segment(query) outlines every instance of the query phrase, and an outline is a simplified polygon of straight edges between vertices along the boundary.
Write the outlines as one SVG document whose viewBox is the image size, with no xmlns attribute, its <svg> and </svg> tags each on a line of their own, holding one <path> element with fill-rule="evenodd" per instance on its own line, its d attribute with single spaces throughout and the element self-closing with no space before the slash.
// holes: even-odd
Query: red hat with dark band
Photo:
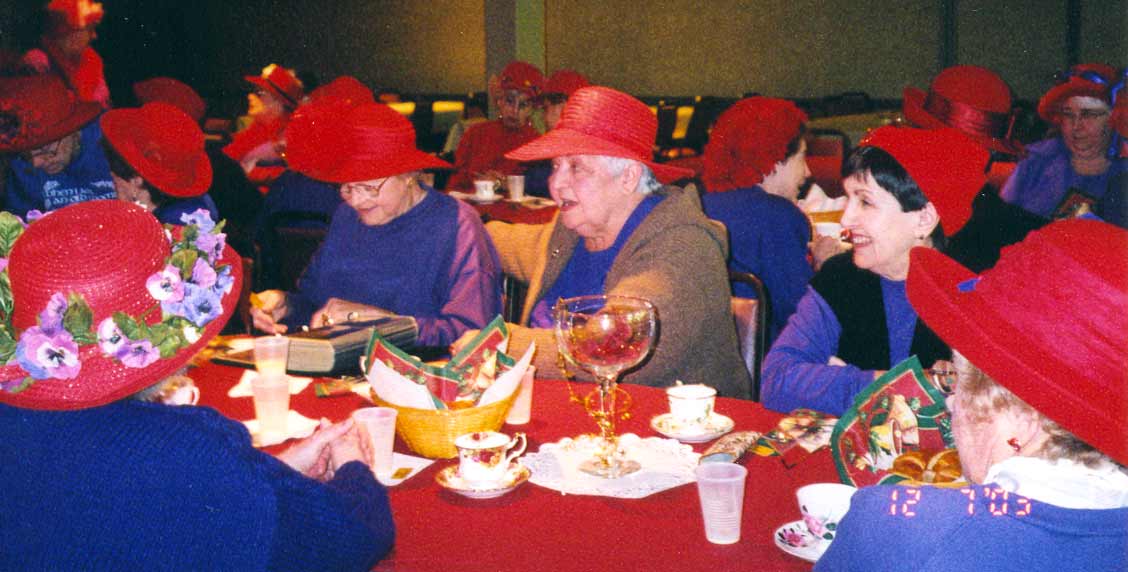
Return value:
<svg viewBox="0 0 1128 572">
<path fill-rule="evenodd" d="M 245 76 L 245 80 L 277 96 L 292 109 L 300 103 L 304 95 L 304 86 L 293 71 L 276 64 L 271 64 L 264 68 L 260 76 Z"/>
<path fill-rule="evenodd" d="M 933 79 L 927 92 L 911 86 L 903 90 L 903 112 L 907 120 L 920 128 L 933 129 L 945 127 L 956 128 L 978 140 L 992 150 L 1013 155 L 1021 153 L 1022 145 L 1012 138 L 1012 130 L 1015 118 L 1011 90 L 999 76 L 990 70 L 978 66 L 965 65 L 951 67 L 942 71 Z"/>
</svg>

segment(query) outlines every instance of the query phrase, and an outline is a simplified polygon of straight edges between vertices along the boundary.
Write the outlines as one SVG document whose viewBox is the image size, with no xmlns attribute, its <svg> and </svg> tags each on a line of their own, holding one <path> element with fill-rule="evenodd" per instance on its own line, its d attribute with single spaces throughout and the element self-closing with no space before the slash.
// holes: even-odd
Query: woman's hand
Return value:
<svg viewBox="0 0 1128 572">
<path fill-rule="evenodd" d="M 285 333 L 288 327 L 277 322 L 289 314 L 288 296 L 285 292 L 278 290 L 268 290 L 251 295 L 256 303 L 252 302 L 251 314 L 255 328 L 268 333 Z"/>
<path fill-rule="evenodd" d="M 456 340 L 450 345 L 450 351 L 452 355 L 457 354 L 479 334 L 481 330 L 473 329 L 465 332 Z"/>
<path fill-rule="evenodd" d="M 345 464 L 352 461 L 359 461 L 371 467 L 373 462 L 373 454 L 370 442 L 362 436 L 360 431 L 350 419 L 351 428 L 337 439 L 331 442 L 329 446 L 329 470 L 331 475 Z"/>
<path fill-rule="evenodd" d="M 324 306 L 313 314 L 310 325 L 311 329 L 336 323 L 362 321 L 371 320 L 385 316 L 393 315 L 393 313 L 378 307 L 371 306 L 337 298 L 330 298 Z"/>
<path fill-rule="evenodd" d="M 335 425 L 323 418 L 317 430 L 309 437 L 300 441 L 278 455 L 277 458 L 305 476 L 323 481 L 331 479 L 336 469 L 347 461 L 338 462 L 351 447 L 359 451 L 359 445 L 337 445 L 338 441 L 344 443 L 348 441 L 347 435 L 352 434 L 352 441 L 358 441 L 355 435 L 356 431 L 351 418 Z M 364 460 L 362 456 L 348 460 Z M 336 452 L 339 447 L 341 452 Z"/>
</svg>

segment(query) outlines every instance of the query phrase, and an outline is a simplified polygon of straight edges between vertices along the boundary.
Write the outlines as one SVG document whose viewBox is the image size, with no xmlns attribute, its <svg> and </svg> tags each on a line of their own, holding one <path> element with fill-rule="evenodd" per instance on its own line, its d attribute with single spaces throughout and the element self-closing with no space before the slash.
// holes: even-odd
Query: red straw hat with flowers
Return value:
<svg viewBox="0 0 1128 572">
<path fill-rule="evenodd" d="M 860 142 L 860 146 L 870 146 L 879 148 L 890 154 L 902 166 L 928 199 L 936 208 L 944 234 L 949 237 L 959 231 L 971 217 L 973 199 L 987 182 L 985 171 L 990 158 L 988 150 L 959 130 L 950 128 L 928 130 L 905 127 L 885 126 L 873 131 Z"/>
<path fill-rule="evenodd" d="M 712 131 L 702 159 L 704 166 L 703 180 L 710 191 L 723 191 L 757 185 L 775 169 L 775 165 L 786 158 L 788 144 L 799 132 L 809 117 L 791 101 L 757 96 L 744 99 L 725 110 L 718 118 Z"/>
<path fill-rule="evenodd" d="M 55 74 L 0 78 L 0 153 L 14 153 L 34 149 L 62 138 L 78 130 L 95 118 L 103 110 L 98 103 L 78 100 Z"/>
<path fill-rule="evenodd" d="M 1012 155 L 1020 154 L 1023 146 L 1011 136 L 1015 118 L 1011 90 L 999 76 L 989 69 L 971 65 L 961 65 L 945 69 L 934 77 L 927 92 L 912 86 L 905 88 L 903 94 L 903 114 L 913 125 L 928 129 L 950 127 L 957 128 L 993 150 Z"/>
<path fill-rule="evenodd" d="M 175 197 L 194 197 L 205 193 L 211 186 L 213 171 L 205 149 L 205 137 L 198 123 L 177 107 L 168 103 L 156 102 L 146 104 L 140 108 L 113 109 L 105 113 L 100 120 L 104 136 L 109 143 L 142 178 L 162 192 Z"/>
<path fill-rule="evenodd" d="M 347 101 L 331 98 L 321 102 L 311 103 L 300 108 L 291 119 L 286 132 L 288 162 L 291 168 L 314 179 L 335 183 L 343 183 L 372 180 L 428 168 L 451 168 L 450 164 L 415 148 L 415 130 L 406 118 L 386 105 L 375 103 L 354 105 Z"/>
<path fill-rule="evenodd" d="M 206 113 L 206 103 L 193 88 L 182 82 L 170 77 L 156 77 L 133 84 L 132 90 L 140 105 L 152 102 L 162 102 L 171 104 L 182 110 L 197 123 L 201 122 L 204 118 Z"/>
<path fill-rule="evenodd" d="M 245 80 L 277 96 L 292 109 L 298 106 L 304 96 L 304 87 L 294 71 L 275 64 L 271 64 L 264 68 L 260 76 L 245 76 Z"/>
<path fill-rule="evenodd" d="M 1004 248 L 997 264 L 979 276 L 934 249 L 915 248 L 911 253 L 907 289 L 909 300 L 924 322 L 953 348 L 1008 390 L 1085 442 L 1122 464 L 1128 464 L 1128 349 L 1128 256 L 1101 256 L 1097 253 L 1128 253 L 1128 231 L 1096 220 L 1073 219 L 1054 223 L 1031 233 L 1023 242 Z"/>
<path fill-rule="evenodd" d="M 49 213 L 20 232 L 23 223 L 10 214 L 0 213 L 0 237 L 17 236 L 9 254 L 7 241 L 0 245 L 0 256 L 6 255 L 11 296 L 0 307 L 12 307 L 11 314 L 0 316 L 0 382 L 0 402 L 28 409 L 64 410 L 94 407 L 121 399 L 166 378 L 180 369 L 220 331 L 236 305 L 242 278 L 238 255 L 226 244 L 221 224 L 215 225 L 204 210 L 183 217 L 186 225 L 173 230 L 173 238 L 146 210 L 122 201 L 103 200 L 79 203 Z"/>
<path fill-rule="evenodd" d="M 603 86 L 589 86 L 576 91 L 565 105 L 558 126 L 544 135 L 506 154 L 507 158 L 519 161 L 537 161 L 565 155 L 599 155 L 632 159 L 647 165 L 661 182 L 669 182 L 694 175 L 692 170 L 656 163 L 651 158 L 657 132 L 657 118 L 644 103 L 625 93 Z"/>
<path fill-rule="evenodd" d="M 1110 96 L 1111 88 L 1116 79 L 1116 69 L 1106 64 L 1096 63 L 1076 64 L 1058 76 L 1058 83 L 1041 98 L 1038 104 L 1038 113 L 1045 121 L 1057 123 L 1060 107 L 1071 97 L 1089 97 L 1110 103 Z"/>
</svg>

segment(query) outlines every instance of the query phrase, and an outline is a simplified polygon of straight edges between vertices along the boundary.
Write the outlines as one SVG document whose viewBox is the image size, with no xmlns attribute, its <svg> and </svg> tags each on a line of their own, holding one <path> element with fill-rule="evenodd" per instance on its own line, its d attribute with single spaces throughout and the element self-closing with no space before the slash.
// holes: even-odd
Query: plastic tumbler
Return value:
<svg viewBox="0 0 1128 572">
<path fill-rule="evenodd" d="M 256 370 L 263 376 L 269 377 L 285 375 L 286 371 L 288 358 L 289 338 L 281 336 L 265 336 L 254 339 L 254 355 Z"/>
<path fill-rule="evenodd" d="M 352 417 L 361 435 L 369 444 L 373 455 L 372 470 L 379 477 L 388 477 L 392 474 L 393 466 L 393 451 L 397 413 L 396 409 L 384 407 L 368 407 L 356 410 L 352 413 Z"/>
<path fill-rule="evenodd" d="M 525 177 L 522 175 L 509 175 L 506 179 L 507 188 L 509 192 L 510 200 L 515 201 L 523 201 L 525 194 Z"/>
<path fill-rule="evenodd" d="M 283 436 L 286 431 L 286 423 L 289 409 L 290 393 L 289 379 L 285 374 L 271 376 L 259 374 L 251 382 L 252 394 L 256 418 L 259 424 L 259 435 L 264 441 L 271 437 Z"/>
<path fill-rule="evenodd" d="M 733 544 L 740 540 L 743 500 L 747 469 L 743 466 L 731 463 L 705 463 L 695 468 L 695 473 L 704 523 L 706 537 L 709 542 L 716 544 Z"/>
</svg>

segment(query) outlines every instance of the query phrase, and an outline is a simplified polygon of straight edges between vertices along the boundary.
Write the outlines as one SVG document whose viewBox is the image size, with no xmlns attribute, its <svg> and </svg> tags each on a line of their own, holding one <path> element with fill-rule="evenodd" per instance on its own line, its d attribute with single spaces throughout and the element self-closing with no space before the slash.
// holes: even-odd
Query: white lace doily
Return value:
<svg viewBox="0 0 1128 572">
<path fill-rule="evenodd" d="M 531 470 L 531 483 L 564 493 L 625 498 L 642 498 L 658 492 L 695 481 L 694 470 L 700 457 L 691 447 L 675 440 L 655 437 L 641 438 L 634 434 L 629 433 L 619 436 L 619 446 L 626 459 L 636 460 L 642 466 L 637 472 L 615 479 L 607 479 L 587 474 L 579 470 L 580 463 L 594 456 L 598 440 L 597 436 L 587 435 L 575 438 L 565 438 L 558 442 L 542 445 L 537 452 L 525 454 L 519 461 Z"/>
</svg>

